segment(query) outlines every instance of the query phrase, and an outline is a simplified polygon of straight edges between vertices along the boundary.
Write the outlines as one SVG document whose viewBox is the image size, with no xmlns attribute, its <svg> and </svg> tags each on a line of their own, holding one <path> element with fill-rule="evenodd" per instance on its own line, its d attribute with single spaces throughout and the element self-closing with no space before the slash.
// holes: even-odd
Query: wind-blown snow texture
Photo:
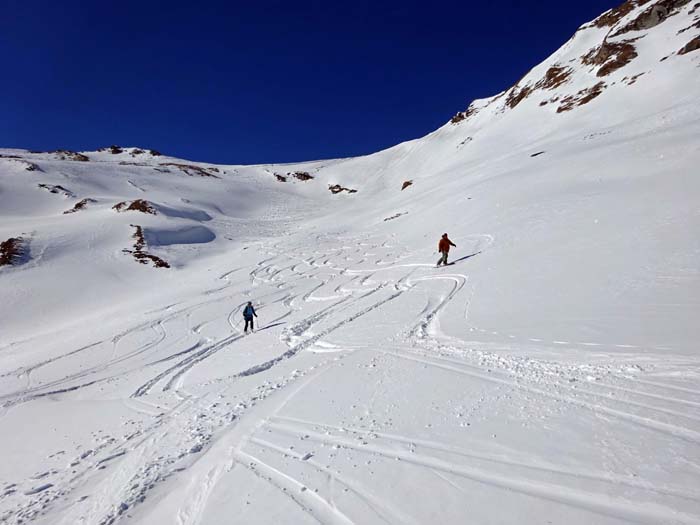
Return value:
<svg viewBox="0 0 700 525">
<path fill-rule="evenodd" d="M 700 325 L 700 178 L 700 51 L 677 53 L 699 35 L 700 6 L 691 1 L 630 2 L 581 28 L 571 40 L 506 93 L 475 103 L 431 135 L 366 157 L 283 166 L 217 166 L 174 159 L 132 148 L 74 154 L 0 150 L 0 243 L 11 239 L 0 275 L 0 450 L 0 521 L 10 524 L 419 523 L 700 523 Z M 450 254 L 453 266 L 435 269 L 437 240 L 445 230 L 458 246 Z M 243 335 L 241 309 L 249 299 L 257 306 L 259 327 L 254 335 Z M 328 191 L 337 184 L 357 193 Z"/>
</svg>

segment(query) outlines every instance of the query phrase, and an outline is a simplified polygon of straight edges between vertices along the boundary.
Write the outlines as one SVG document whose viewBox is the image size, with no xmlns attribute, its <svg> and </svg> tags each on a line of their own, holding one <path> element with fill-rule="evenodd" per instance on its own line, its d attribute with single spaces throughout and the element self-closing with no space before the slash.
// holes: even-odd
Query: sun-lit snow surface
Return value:
<svg viewBox="0 0 700 525">
<path fill-rule="evenodd" d="M 28 249 L 22 265 L 0 267 L 0 522 L 15 524 L 181 523 L 700 523 L 700 298 L 700 100 L 700 53 L 673 54 L 693 37 L 691 3 L 638 41 L 639 58 L 605 79 L 609 86 L 599 98 L 563 114 L 540 100 L 576 92 L 596 82 L 595 68 L 582 67 L 553 94 L 536 92 L 511 109 L 502 105 L 506 95 L 474 104 L 481 111 L 425 137 L 367 157 L 285 166 L 219 166 L 211 178 L 162 163 L 194 164 L 147 153 L 84 152 L 91 161 L 58 160 L 60 155 L 1 149 L 0 167 L 0 241 L 21 235 Z M 550 65 L 582 56 L 611 29 L 588 26 L 519 84 L 540 78 Z M 158 269 L 133 259 L 135 225 L 142 227 L 146 250 L 172 266 Z M 436 269 L 436 243 L 445 230 L 456 244 L 449 267 Z M 259 312 L 257 333 L 243 335 L 241 308 L 250 299 Z M 116 203 L 147 199 L 157 214 L 112 210 Z M 275 179 L 298 170 L 312 174 L 313 180 Z M 62 214 L 86 197 L 95 200 L 76 213 Z M 331 195 L 331 183 L 359 191 Z M 620 79 L 645 72 L 632 86 Z M 55 194 L 37 185 L 62 186 Z"/>
</svg>

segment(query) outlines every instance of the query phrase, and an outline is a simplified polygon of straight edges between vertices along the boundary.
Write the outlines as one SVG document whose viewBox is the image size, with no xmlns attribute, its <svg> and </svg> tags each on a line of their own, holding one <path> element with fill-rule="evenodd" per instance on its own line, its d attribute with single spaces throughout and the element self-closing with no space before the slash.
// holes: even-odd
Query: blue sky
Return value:
<svg viewBox="0 0 700 525">
<path fill-rule="evenodd" d="M 256 163 L 296 161 L 367 154 L 433 131 L 473 99 L 492 95 L 506 88 L 564 43 L 580 25 L 616 4 L 614 0 L 514 2 L 435 2 L 327 1 L 323 2 L 235 1 L 59 1 L 4 0 L 0 24 L 0 147 L 88 150 L 111 144 L 147 146 L 178 157 L 221 163 Z"/>
</svg>

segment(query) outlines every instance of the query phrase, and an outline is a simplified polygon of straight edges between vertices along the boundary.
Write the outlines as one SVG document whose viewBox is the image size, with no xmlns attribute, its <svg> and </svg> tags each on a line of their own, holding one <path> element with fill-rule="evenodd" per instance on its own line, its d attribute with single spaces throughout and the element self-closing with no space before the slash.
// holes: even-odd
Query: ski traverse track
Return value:
<svg viewBox="0 0 700 525">
<path fill-rule="evenodd" d="M 642 442 L 663 439 L 677 469 L 700 469 L 689 458 L 688 450 L 700 451 L 700 391 L 658 379 L 682 363 L 635 365 L 635 354 L 625 354 L 610 362 L 576 362 L 547 360 L 557 342 L 529 340 L 543 355 L 508 354 L 513 338 L 479 340 L 480 331 L 472 326 L 467 339 L 453 331 L 454 320 L 469 320 L 470 303 L 477 300 L 466 260 L 463 273 L 449 272 L 416 261 L 387 243 L 357 237 L 339 239 L 338 245 L 310 253 L 295 245 L 260 246 L 263 257 L 246 273 L 242 267 L 218 273 L 221 286 L 204 291 L 198 299 L 157 309 L 117 334 L 53 357 L 18 367 L 2 376 L 25 378 L 25 387 L 1 396 L 6 417 L 19 403 L 67 397 L 77 402 L 110 385 L 131 391 L 121 404 L 131 426 L 128 432 L 76 447 L 71 462 L 48 469 L 45 475 L 15 481 L 4 489 L 0 517 L 5 523 L 119 523 L 130 519 L 187 524 L 209 523 L 225 488 L 255 483 L 257 492 L 227 501 L 227 508 L 258 512 L 267 499 L 289 512 L 288 523 L 422 523 L 422 516 L 382 489 L 381 478 L 393 479 L 406 495 L 413 489 L 403 481 L 415 476 L 432 478 L 456 498 L 445 510 L 447 518 L 462 507 L 457 502 L 475 489 L 518 495 L 525 504 L 554 505 L 562 514 L 609 523 L 700 523 L 697 507 L 700 492 L 691 485 L 676 483 L 652 484 L 611 462 L 621 445 L 606 437 L 603 463 L 556 462 L 541 451 L 521 452 L 518 441 L 495 443 L 483 434 L 463 434 L 477 425 L 494 426 L 490 411 L 501 412 L 504 419 L 528 427 L 530 417 L 553 421 L 572 410 L 591 422 L 603 417 L 618 426 L 635 426 Z M 459 440 L 446 430 L 445 440 L 410 431 L 397 411 L 401 403 L 414 404 L 424 429 L 442 425 L 458 429 Z M 332 385 L 349 379 L 341 373 L 348 367 L 378 375 L 349 394 L 335 396 Z M 240 311 L 250 296 L 264 321 L 252 335 L 242 334 Z M 436 377 L 436 398 L 424 408 L 425 400 L 414 398 L 407 386 L 418 378 Z M 88 352 L 96 356 L 92 365 L 61 377 L 62 364 Z M 447 379 L 470 393 L 458 407 L 452 387 L 443 395 L 438 392 Z M 390 326 L 386 339 L 379 345 L 369 336 L 374 326 Z M 470 253 L 485 252 L 494 240 L 478 235 Z M 333 402 L 329 406 L 308 404 L 320 392 Z M 531 414 L 526 402 L 536 400 L 539 414 Z"/>
</svg>

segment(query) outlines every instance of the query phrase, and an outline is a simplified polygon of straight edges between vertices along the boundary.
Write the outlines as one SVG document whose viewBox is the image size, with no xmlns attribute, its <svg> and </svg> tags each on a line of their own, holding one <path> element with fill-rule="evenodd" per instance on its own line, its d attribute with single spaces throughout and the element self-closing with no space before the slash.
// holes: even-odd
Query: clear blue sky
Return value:
<svg viewBox="0 0 700 525">
<path fill-rule="evenodd" d="M 492 95 L 508 87 L 566 41 L 580 25 L 620 2 L 615 0 L 462 2 L 443 1 L 205 1 L 65 1 L 4 0 L 0 20 L 0 147 L 88 150 L 111 144 L 147 146 L 178 157 L 221 163 L 264 163 L 351 156 L 368 153 L 429 133 L 474 99 Z"/>
</svg>

